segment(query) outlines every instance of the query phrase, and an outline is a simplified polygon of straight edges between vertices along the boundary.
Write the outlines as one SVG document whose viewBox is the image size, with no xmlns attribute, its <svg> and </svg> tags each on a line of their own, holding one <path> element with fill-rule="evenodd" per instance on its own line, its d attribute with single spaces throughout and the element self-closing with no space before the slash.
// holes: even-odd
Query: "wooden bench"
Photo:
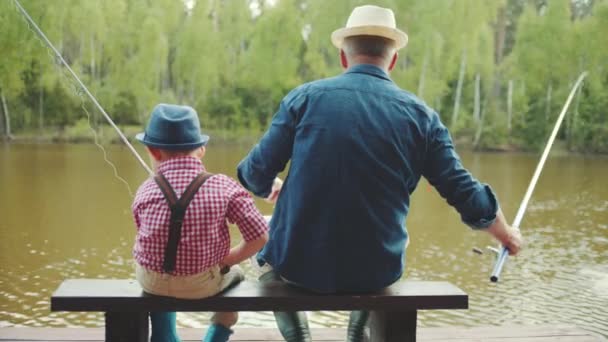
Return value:
<svg viewBox="0 0 608 342">
<path fill-rule="evenodd" d="M 64 281 L 51 297 L 51 311 L 90 311 L 105 312 L 105 327 L 106 341 L 143 342 L 148 340 L 148 313 L 156 311 L 190 311 L 199 312 L 222 311 L 323 311 L 350 310 L 372 310 L 369 326 L 370 341 L 403 342 L 416 341 L 417 310 L 452 309 L 468 309 L 468 296 L 461 290 L 448 282 L 433 282 L 413 281 L 399 282 L 380 292 L 362 295 L 320 295 L 298 289 L 280 282 L 259 283 L 251 281 L 245 281 L 217 296 L 198 300 L 186 300 L 155 296 L 144 293 L 136 280 L 75 279 Z"/>
</svg>

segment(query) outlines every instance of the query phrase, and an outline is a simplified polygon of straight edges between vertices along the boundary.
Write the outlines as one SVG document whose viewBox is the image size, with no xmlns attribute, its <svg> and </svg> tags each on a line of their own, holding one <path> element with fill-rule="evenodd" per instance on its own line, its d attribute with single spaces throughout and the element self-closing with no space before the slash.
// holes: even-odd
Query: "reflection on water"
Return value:
<svg viewBox="0 0 608 342">
<path fill-rule="evenodd" d="M 438 311 L 420 312 L 419 321 L 420 326 L 528 324 L 573 324 L 608 336 L 608 188 L 605 173 L 608 160 L 596 157 L 563 156 L 549 158 L 521 227 L 528 245 L 519 258 L 509 259 L 500 283 L 492 284 L 488 280 L 493 262 L 488 253 L 479 256 L 471 252 L 472 247 L 484 247 L 494 243 L 486 234 L 472 232 L 461 223 L 458 216 L 423 179 L 412 199 L 412 211 L 407 223 L 412 238 L 407 253 L 406 278 L 421 280 L 447 280 L 469 293 L 470 309 L 463 311 Z M 49 297 L 63 279 L 88 277 L 105 278 L 128 278 L 134 276 L 130 251 L 133 243 L 134 231 L 130 210 L 131 197 L 123 184 L 118 181 L 95 147 L 86 145 L 0 145 L 0 326 L 99 326 L 104 323 L 100 313 L 49 313 Z M 464 164 L 480 179 L 493 185 L 507 217 L 513 218 L 536 165 L 539 156 L 520 154 L 479 154 L 463 153 Z M 212 146 L 208 150 L 205 163 L 209 170 L 235 177 L 235 166 L 248 150 L 248 146 Z M 124 147 L 112 145 L 109 158 L 118 166 L 120 174 L 135 188 L 147 175 Z M 317 327 L 345 326 L 347 315 L 341 312 L 311 313 L 311 325 Z M 272 313 L 241 313 L 239 326 L 274 326 Z M 180 326 L 199 327 L 207 324 L 208 314 L 180 313 L 178 317 Z M 273 210 L 267 203 L 257 201 L 264 215 Z M 243 264 L 244 271 L 253 276 L 248 264 Z"/>
</svg>

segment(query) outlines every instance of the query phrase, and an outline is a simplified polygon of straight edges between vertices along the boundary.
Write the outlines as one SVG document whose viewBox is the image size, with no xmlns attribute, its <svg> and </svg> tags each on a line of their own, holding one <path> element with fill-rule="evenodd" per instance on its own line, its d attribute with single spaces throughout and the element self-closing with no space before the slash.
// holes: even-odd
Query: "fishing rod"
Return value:
<svg viewBox="0 0 608 342">
<path fill-rule="evenodd" d="M 522 201 L 515 217 L 512 227 L 519 230 L 520 224 L 522 220 L 528 204 L 531 197 L 551 148 L 553 144 L 569 106 L 577 90 L 588 73 L 584 71 L 579 77 L 572 89 L 554 127 L 543 153 L 532 178 Z M 509 254 L 509 252 L 507 248 L 503 246 L 497 254 L 498 256 L 494 266 L 494 268 L 490 278 L 491 282 L 498 282 L 500 274 Z"/>
<path fill-rule="evenodd" d="M 19 0 L 13 0 L 17 8 L 27 21 L 34 29 L 35 31 L 45 44 L 52 50 L 56 57 L 61 63 L 68 70 L 70 74 L 108 122 L 115 130 L 119 136 L 136 158 L 144 169 L 151 175 L 155 174 L 131 144 L 126 137 L 116 125 L 111 118 L 84 84 L 64 59 L 60 52 L 54 46 L 20 3 Z"/>
</svg>

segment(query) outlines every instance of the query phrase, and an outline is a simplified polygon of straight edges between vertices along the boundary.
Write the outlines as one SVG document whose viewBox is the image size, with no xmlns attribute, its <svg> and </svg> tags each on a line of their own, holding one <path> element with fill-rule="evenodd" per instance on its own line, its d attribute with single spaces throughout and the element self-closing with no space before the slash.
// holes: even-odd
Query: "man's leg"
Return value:
<svg viewBox="0 0 608 342">
<path fill-rule="evenodd" d="M 151 312 L 150 314 L 152 330 L 151 342 L 180 342 L 176 329 L 176 312 Z"/>
<path fill-rule="evenodd" d="M 284 339 L 288 342 L 308 342 L 312 341 L 311 338 L 310 330 L 305 312 L 274 312 L 275 319 L 278 327 Z M 280 277 L 272 271 L 270 271 L 259 277 L 259 282 L 282 281 Z"/>
<path fill-rule="evenodd" d="M 365 328 L 369 319 L 369 311 L 352 311 L 350 315 L 349 323 L 347 331 L 347 342 L 361 342 L 365 340 Z"/>
</svg>

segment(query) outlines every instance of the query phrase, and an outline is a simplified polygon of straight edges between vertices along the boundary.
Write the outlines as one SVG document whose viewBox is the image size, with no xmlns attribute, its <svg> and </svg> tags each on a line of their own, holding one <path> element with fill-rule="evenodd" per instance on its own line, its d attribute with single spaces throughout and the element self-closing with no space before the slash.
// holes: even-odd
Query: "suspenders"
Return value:
<svg viewBox="0 0 608 342">
<path fill-rule="evenodd" d="M 162 173 L 159 173 L 153 178 L 161 190 L 169 205 L 171 211 L 168 242 L 165 248 L 163 264 L 163 272 L 170 273 L 174 271 L 176 262 L 178 245 L 181 237 L 181 231 L 186 210 L 194 196 L 207 179 L 214 175 L 210 173 L 201 172 L 188 186 L 180 198 L 178 199 L 176 193 Z"/>
</svg>

